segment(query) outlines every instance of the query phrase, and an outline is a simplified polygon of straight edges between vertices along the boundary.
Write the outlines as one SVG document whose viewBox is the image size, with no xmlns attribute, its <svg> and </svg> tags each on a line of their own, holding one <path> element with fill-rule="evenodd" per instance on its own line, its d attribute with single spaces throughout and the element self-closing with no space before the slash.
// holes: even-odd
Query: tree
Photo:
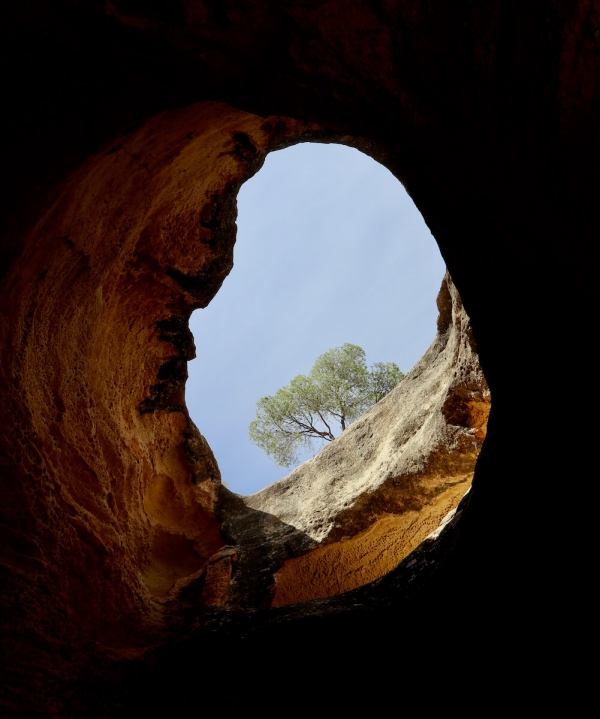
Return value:
<svg viewBox="0 0 600 719">
<path fill-rule="evenodd" d="M 308 375 L 299 375 L 274 395 L 261 398 L 257 403 L 257 413 L 249 428 L 249 436 L 252 442 L 261 448 L 279 465 L 288 467 L 297 463 L 300 449 L 304 447 L 313 449 L 315 440 L 330 441 L 335 438 L 334 431 L 338 426 L 342 431 L 370 407 L 381 399 L 403 379 L 404 375 L 395 363 L 375 363 L 371 369 L 367 368 L 365 352 L 359 346 L 347 343 L 340 347 L 332 349 L 319 356 Z"/>
</svg>

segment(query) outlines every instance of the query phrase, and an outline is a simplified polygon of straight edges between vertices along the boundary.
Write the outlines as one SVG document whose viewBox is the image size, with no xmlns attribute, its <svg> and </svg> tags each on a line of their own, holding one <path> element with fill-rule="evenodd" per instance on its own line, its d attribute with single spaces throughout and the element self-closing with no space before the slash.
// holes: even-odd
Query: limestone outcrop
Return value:
<svg viewBox="0 0 600 719">
<path fill-rule="evenodd" d="M 438 332 L 431 346 L 402 382 L 390 393 L 317 454 L 286 477 L 254 495 L 243 498 L 243 504 L 265 519 L 255 524 L 255 536 L 247 530 L 250 517 L 237 500 L 230 511 L 226 498 L 220 512 L 225 519 L 224 530 L 238 548 L 240 560 L 233 575 L 231 604 L 247 608 L 249 596 L 261 607 L 266 601 L 247 591 L 247 573 L 253 577 L 262 570 L 263 588 L 268 589 L 272 607 L 340 594 L 376 580 L 394 568 L 452 513 L 470 487 L 477 458 L 485 435 L 490 404 L 489 390 L 480 367 L 468 318 L 453 283 L 447 273 L 438 297 Z M 254 549 L 262 534 L 261 555 Z"/>
</svg>

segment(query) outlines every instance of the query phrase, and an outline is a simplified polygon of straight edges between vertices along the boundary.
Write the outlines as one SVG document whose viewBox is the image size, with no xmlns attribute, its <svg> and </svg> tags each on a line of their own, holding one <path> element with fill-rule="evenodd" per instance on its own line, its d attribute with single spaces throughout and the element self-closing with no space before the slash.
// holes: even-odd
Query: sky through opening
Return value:
<svg viewBox="0 0 600 719">
<path fill-rule="evenodd" d="M 394 361 L 406 374 L 423 354 L 435 336 L 437 312 L 435 301 L 445 269 L 437 244 L 401 183 L 385 168 L 359 151 L 344 146 L 305 143 L 269 154 L 262 169 L 242 186 L 238 198 L 238 227 L 233 269 L 209 307 L 194 312 L 190 321 L 198 356 L 190 364 L 185 398 L 190 415 L 211 446 L 228 487 L 239 494 L 251 494 L 285 476 L 289 471 L 276 465 L 248 439 L 248 425 L 254 417 L 257 399 L 274 393 L 298 374 L 307 374 L 320 353 L 348 342 L 364 348 L 368 363 Z"/>
</svg>

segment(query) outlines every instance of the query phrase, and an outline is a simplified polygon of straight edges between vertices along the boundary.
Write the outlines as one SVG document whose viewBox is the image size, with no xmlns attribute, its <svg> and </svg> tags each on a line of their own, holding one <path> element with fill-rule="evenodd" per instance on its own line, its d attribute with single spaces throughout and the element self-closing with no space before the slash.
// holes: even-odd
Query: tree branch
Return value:
<svg viewBox="0 0 600 719">
<path fill-rule="evenodd" d="M 328 423 L 325 420 L 323 416 L 319 410 L 317 410 L 317 413 L 323 423 L 327 428 L 329 437 L 329 441 L 331 441 L 335 438 Z"/>
</svg>

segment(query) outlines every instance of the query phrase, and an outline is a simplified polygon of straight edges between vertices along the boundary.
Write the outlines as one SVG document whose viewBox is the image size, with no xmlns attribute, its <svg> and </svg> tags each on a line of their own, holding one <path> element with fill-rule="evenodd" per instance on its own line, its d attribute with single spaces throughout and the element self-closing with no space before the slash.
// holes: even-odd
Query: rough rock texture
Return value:
<svg viewBox="0 0 600 719">
<path fill-rule="evenodd" d="M 12 308 L 11 321 L 1 325 L 4 354 L 2 381 L 7 388 L 2 421 L 2 457 L 12 481 L 4 486 L 2 564 L 7 574 L 5 617 L 12 624 L 12 650 L 17 656 L 25 625 L 30 633 L 27 672 L 54 672 L 56 645 L 80 648 L 71 668 L 57 671 L 76 673 L 90 651 L 124 657 L 133 656 L 178 628 L 183 620 L 172 604 L 183 593 L 196 592 L 195 607 L 212 606 L 225 602 L 235 553 L 222 538 L 215 512 L 220 476 L 211 450 L 188 417 L 183 397 L 188 361 L 196 355 L 187 320 L 192 310 L 208 303 L 233 265 L 237 187 L 260 167 L 267 150 L 315 132 L 301 123 L 265 120 L 212 102 L 158 116 L 133 133 L 106 148 L 79 169 L 25 241 L 26 248 L 2 283 L 3 302 Z"/>
<path fill-rule="evenodd" d="M 264 605 L 265 600 L 248 591 L 248 578 L 262 570 L 262 587 L 272 590 L 272 607 L 339 594 L 371 582 L 393 569 L 451 513 L 470 486 L 475 465 L 486 430 L 490 401 L 489 392 L 475 351 L 469 321 L 450 278 L 446 275 L 438 297 L 438 333 L 431 347 L 397 388 L 350 426 L 342 435 L 283 479 L 244 500 L 245 505 L 265 516 L 264 522 L 252 532 L 245 526 L 250 520 L 247 512 L 229 514 L 225 506 L 220 509 L 225 531 L 239 549 L 240 563 L 235 572 L 230 601 L 236 606 L 247 606 L 252 595 L 254 604 Z M 254 548 L 257 544 L 263 550 L 259 559 Z M 272 571 L 276 570 L 273 587 L 269 587 Z"/>
<path fill-rule="evenodd" d="M 518 706 L 567 692 L 571 707 L 585 684 L 568 686 L 594 615 L 593 554 L 586 534 L 598 512 L 586 489 L 597 472 L 593 335 L 598 292 L 595 253 L 600 222 L 600 4 L 598 0 L 454 0 L 251 0 L 151 0 L 4 0 L 0 25 L 3 81 L 0 274 L 2 431 L 0 504 L 4 714 L 10 716 L 113 717 L 120 713 L 264 712 L 265 706 L 369 715 L 410 694 L 430 703 L 434 695 L 486 713 L 473 692 Z M 229 266 L 234 187 L 258 167 L 262 153 L 286 139 L 287 129 L 359 145 L 403 181 L 434 234 L 469 317 L 493 400 L 487 435 L 460 521 L 418 550 L 423 564 L 408 557 L 390 575 L 339 596 L 246 613 L 228 625 L 222 603 L 229 574 L 244 562 L 216 521 L 221 494 L 212 456 L 181 410 L 184 361 L 192 350 L 184 329 L 190 307 L 208 302 Z M 270 515 L 253 510 L 246 535 L 258 537 L 256 522 L 275 531 Z M 158 644 L 152 663 L 123 659 Z M 194 629 L 198 606 L 216 622 Z M 212 103 L 213 110 L 201 120 L 197 103 Z M 255 576 L 255 598 L 263 597 L 262 580 Z M 452 692 L 441 691 L 440 676 L 448 677 Z M 415 565 L 429 569 L 412 580 Z"/>
<path fill-rule="evenodd" d="M 6 647 L 17 656 L 25 625 L 30 633 L 26 668 L 15 662 L 7 689 L 14 687 L 17 673 L 48 673 L 51 682 L 74 681 L 93 662 L 141 657 L 149 647 L 186 632 L 203 612 L 224 606 L 231 598 L 230 584 L 235 565 L 248 566 L 248 553 L 233 546 L 220 527 L 225 505 L 218 466 L 207 443 L 190 420 L 183 400 L 188 361 L 196 355 L 187 320 L 193 309 L 206 306 L 233 265 L 237 189 L 259 169 L 268 151 L 302 140 L 341 140 L 369 150 L 369 142 L 334 135 L 316 126 L 282 118 L 261 118 L 213 101 L 163 113 L 103 149 L 79 168 L 27 237 L 23 251 L 0 287 L 12 318 L 0 328 L 6 352 L 2 369 L 7 411 L 2 420 L 2 457 L 13 483 L 5 485 L 4 515 L 14 512 L 3 525 L 2 563 L 8 577 L 5 594 Z M 251 591 L 243 579 L 237 605 L 260 608 L 266 601 L 264 577 Z M 253 519 L 250 540 L 269 553 L 271 540 Z M 56 665 L 57 640 L 53 633 L 69 618 L 57 644 L 71 648 L 65 665 Z M 37 701 L 42 708 L 50 701 L 42 692 Z"/>
</svg>

